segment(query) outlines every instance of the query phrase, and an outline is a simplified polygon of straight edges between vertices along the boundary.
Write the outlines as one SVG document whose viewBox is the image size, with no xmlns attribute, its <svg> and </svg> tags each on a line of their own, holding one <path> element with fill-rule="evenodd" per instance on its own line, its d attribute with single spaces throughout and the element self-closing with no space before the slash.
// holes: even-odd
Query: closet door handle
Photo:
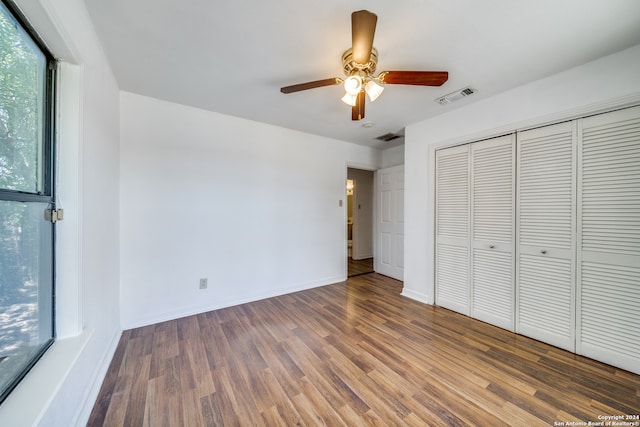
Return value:
<svg viewBox="0 0 640 427">
<path fill-rule="evenodd" d="M 544 249 L 542 250 L 541 251 L 542 254 L 546 254 L 547 252 L 548 251 Z"/>
<path fill-rule="evenodd" d="M 492 244 L 490 245 L 489 246 L 490 249 L 494 249 L 495 247 L 496 246 Z"/>
</svg>

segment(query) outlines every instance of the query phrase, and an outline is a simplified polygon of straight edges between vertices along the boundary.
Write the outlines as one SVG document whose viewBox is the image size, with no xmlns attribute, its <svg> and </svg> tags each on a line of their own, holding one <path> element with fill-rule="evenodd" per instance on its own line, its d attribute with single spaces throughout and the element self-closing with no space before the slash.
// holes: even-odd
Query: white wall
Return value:
<svg viewBox="0 0 640 427">
<path fill-rule="evenodd" d="M 396 147 L 389 148 L 382 151 L 382 168 L 387 168 L 395 166 L 403 165 L 404 163 L 405 148 L 404 144 Z"/>
<path fill-rule="evenodd" d="M 0 407 L 0 426 L 62 426 L 85 425 L 121 332 L 119 317 L 119 220 L 118 216 L 119 194 L 119 91 L 85 8 L 83 1 L 19 0 L 18 5 L 56 56 L 70 62 L 62 67 L 60 98 L 58 151 L 60 168 L 57 181 L 60 199 L 65 210 L 65 220 L 57 225 L 56 293 L 57 329 L 59 338 L 41 360 Z"/>
<path fill-rule="evenodd" d="M 342 280 L 346 277 L 346 213 L 339 200 L 346 202 L 346 164 L 357 164 L 375 168 L 379 166 L 381 153 L 377 150 L 123 92 L 121 96 L 121 297 L 122 322 L 126 329 Z M 199 290 L 199 278 L 208 278 L 208 290 Z"/>
<path fill-rule="evenodd" d="M 573 118 L 592 113 L 640 102 L 640 45 L 634 47 L 544 79 L 517 88 L 496 96 L 476 102 L 406 128 L 405 143 L 406 160 L 405 179 L 405 232 L 405 281 L 402 294 L 432 304 L 434 300 L 434 156 L 436 148 L 495 136 L 512 131 Z"/>
</svg>

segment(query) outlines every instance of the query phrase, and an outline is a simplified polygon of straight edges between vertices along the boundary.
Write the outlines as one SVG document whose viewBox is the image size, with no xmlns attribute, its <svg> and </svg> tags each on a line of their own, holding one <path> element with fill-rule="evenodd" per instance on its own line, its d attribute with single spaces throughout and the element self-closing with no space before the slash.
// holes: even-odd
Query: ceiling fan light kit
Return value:
<svg viewBox="0 0 640 427">
<path fill-rule="evenodd" d="M 345 78 L 344 84 L 344 88 L 346 93 L 350 95 L 357 95 L 361 91 L 363 86 L 361 77 L 356 75 L 352 75 L 346 79 Z"/>
<path fill-rule="evenodd" d="M 378 61 L 378 52 L 373 46 L 373 42 L 377 20 L 377 15 L 365 10 L 352 12 L 352 47 L 345 52 L 342 57 L 344 74 L 348 77 L 345 79 L 333 78 L 282 87 L 281 92 L 286 94 L 321 87 L 344 83 L 345 95 L 340 99 L 352 107 L 352 121 L 364 119 L 366 95 L 372 103 L 380 96 L 384 89 L 383 84 L 396 84 L 426 86 L 440 86 L 448 80 L 448 71 L 386 71 L 374 76 Z"/>
<path fill-rule="evenodd" d="M 372 80 L 369 80 L 365 85 L 365 91 L 369 97 L 370 101 L 373 102 L 381 95 L 384 90 L 384 88 L 376 83 Z"/>
<path fill-rule="evenodd" d="M 355 106 L 358 94 L 363 91 L 367 94 L 371 102 L 374 102 L 380 95 L 383 92 L 384 88 L 371 79 L 367 78 L 363 78 L 357 75 L 353 75 L 344 80 L 344 84 L 345 94 L 341 100 L 351 106 Z"/>
<path fill-rule="evenodd" d="M 344 103 L 350 106 L 355 106 L 357 97 L 357 94 L 353 95 L 349 94 L 350 93 L 345 93 L 345 94 L 341 99 Z"/>
</svg>

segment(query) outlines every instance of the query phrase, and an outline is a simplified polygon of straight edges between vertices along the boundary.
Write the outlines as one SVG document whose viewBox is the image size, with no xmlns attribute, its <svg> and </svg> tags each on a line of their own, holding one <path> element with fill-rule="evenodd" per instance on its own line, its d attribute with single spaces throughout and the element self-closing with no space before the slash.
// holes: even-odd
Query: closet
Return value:
<svg viewBox="0 0 640 427">
<path fill-rule="evenodd" d="M 436 152 L 436 300 L 436 304 L 466 315 L 470 315 L 470 300 L 469 295 L 470 279 L 469 267 L 470 255 L 469 232 L 470 226 L 469 222 L 470 210 L 469 189 L 470 185 L 469 144 Z"/>
<path fill-rule="evenodd" d="M 436 304 L 478 319 L 633 372 L 640 373 L 640 183 L 640 106 L 519 132 L 502 137 L 436 151 Z"/>
<path fill-rule="evenodd" d="M 471 316 L 513 331 L 514 301 L 513 275 L 514 233 L 513 211 L 514 205 L 514 181 L 515 139 L 512 135 L 470 145 L 471 165 L 471 220 L 470 224 L 471 248 L 470 300 Z"/>
<path fill-rule="evenodd" d="M 574 314 L 575 287 L 575 185 L 576 122 L 569 122 L 518 133 L 517 189 L 518 207 L 517 213 L 518 235 L 516 274 L 516 304 L 518 308 L 516 323 L 516 332 L 541 340 L 570 351 L 575 351 L 575 318 Z"/>
<path fill-rule="evenodd" d="M 578 333 L 576 343 L 578 353 L 636 372 L 640 372 L 640 106 L 604 115 L 589 117 L 579 122 L 578 155 L 578 197 L 577 276 L 578 284 L 577 315 Z"/>
<path fill-rule="evenodd" d="M 514 193 L 515 140 L 513 134 L 503 137 L 436 152 L 437 174 L 436 186 L 437 202 L 436 218 L 437 240 L 437 277 L 436 300 L 437 304 L 513 331 L 513 273 L 514 227 L 513 219 Z"/>
</svg>

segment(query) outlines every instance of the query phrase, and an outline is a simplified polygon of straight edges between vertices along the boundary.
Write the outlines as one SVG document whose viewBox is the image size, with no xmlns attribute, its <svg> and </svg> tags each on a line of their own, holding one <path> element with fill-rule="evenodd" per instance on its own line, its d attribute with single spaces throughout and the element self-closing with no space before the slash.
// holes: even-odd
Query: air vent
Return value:
<svg viewBox="0 0 640 427">
<path fill-rule="evenodd" d="M 374 138 L 381 141 L 388 142 L 402 137 L 404 135 L 401 135 L 393 133 L 388 133 Z"/>
<path fill-rule="evenodd" d="M 461 89 L 436 99 L 435 102 L 436 102 L 442 105 L 446 105 L 453 102 L 457 101 L 465 97 L 473 94 L 477 92 L 477 90 L 470 87 L 465 88 Z"/>
</svg>

